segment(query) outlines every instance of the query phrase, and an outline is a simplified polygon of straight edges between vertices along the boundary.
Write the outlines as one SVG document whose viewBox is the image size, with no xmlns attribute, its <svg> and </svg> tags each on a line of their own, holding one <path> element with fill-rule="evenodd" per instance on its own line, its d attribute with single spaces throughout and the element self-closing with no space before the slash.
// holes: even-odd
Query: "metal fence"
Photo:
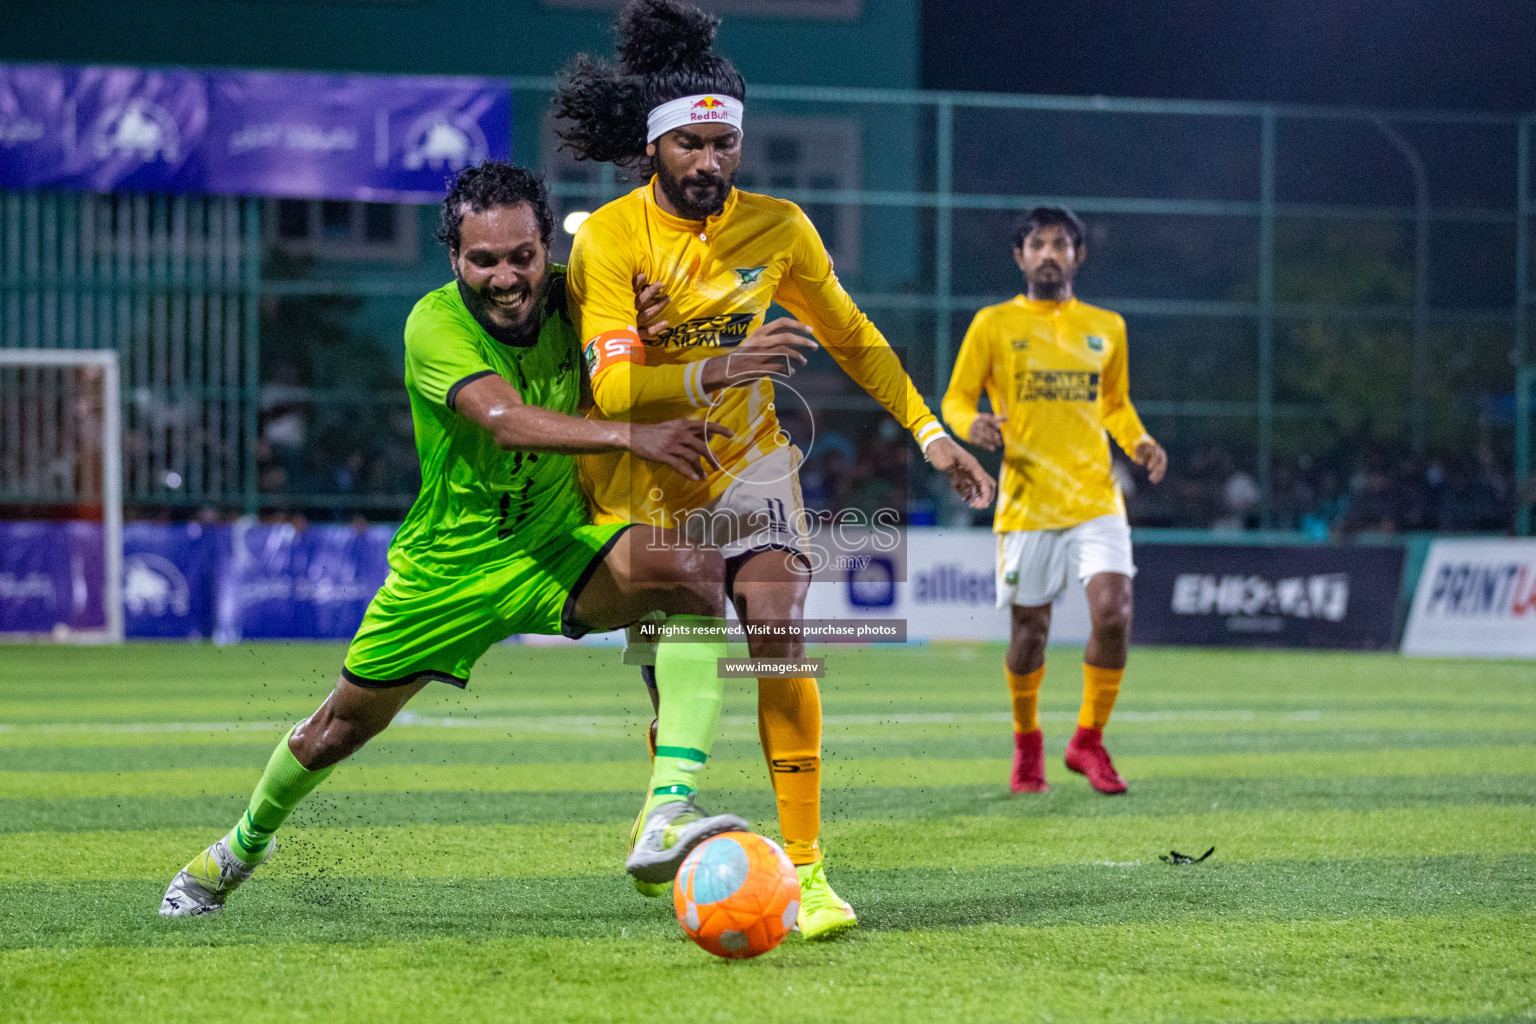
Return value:
<svg viewBox="0 0 1536 1024">
<path fill-rule="evenodd" d="M 0 192 L 0 349 L 106 349 L 118 351 L 122 380 L 123 466 L 125 499 L 136 503 L 258 505 L 254 444 L 259 397 L 258 306 L 260 258 L 258 207 L 253 201 L 220 197 Z M 47 503 L 79 499 L 43 491 L 28 495 L 5 495 L 7 501 Z"/>
<path fill-rule="evenodd" d="M 906 356 L 918 388 L 936 403 L 971 315 L 1019 290 L 1007 243 L 1011 213 L 1039 204 L 1068 204 L 1090 220 L 1089 260 L 1078 280 L 1081 297 L 1125 314 L 1130 328 L 1133 396 L 1153 431 L 1185 457 L 1220 448 L 1257 483 L 1256 524 L 1271 525 L 1282 515 L 1285 466 L 1333 443 L 1428 459 L 1478 456 L 1514 482 L 1521 528 L 1530 526 L 1530 389 L 1514 386 L 1529 359 L 1531 118 L 1470 112 L 1407 112 L 1248 104 L 761 86 L 752 88 L 743 185 L 799 202 L 821 229 L 855 298 Z M 398 384 L 399 328 L 412 301 L 448 277 L 444 258 L 426 243 L 418 260 L 402 266 L 276 259 L 256 201 L 197 197 L 0 194 L 0 347 L 115 347 L 123 355 L 127 498 L 144 503 L 401 512 L 413 496 L 408 415 Z M 514 79 L 515 158 L 547 169 L 561 213 L 594 206 L 633 186 L 608 168 L 576 164 L 556 152 L 546 117 L 549 80 Z M 285 392 L 307 416 L 309 448 L 285 475 L 263 433 Z M 337 350 L 363 345 L 370 372 L 343 367 L 279 381 L 281 353 Z M 867 400 L 847 388 L 823 398 L 829 407 L 857 407 Z M 418 218 L 425 241 L 431 211 Z"/>
</svg>

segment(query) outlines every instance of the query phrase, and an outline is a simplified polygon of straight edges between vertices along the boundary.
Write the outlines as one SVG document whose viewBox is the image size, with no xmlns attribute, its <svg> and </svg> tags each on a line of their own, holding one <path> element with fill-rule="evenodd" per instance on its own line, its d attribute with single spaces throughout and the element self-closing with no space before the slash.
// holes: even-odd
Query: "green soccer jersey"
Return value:
<svg viewBox="0 0 1536 1024">
<path fill-rule="evenodd" d="M 390 568 L 403 575 L 460 576 L 537 548 L 591 519 L 570 455 L 502 451 L 486 430 L 453 410 L 460 387 L 491 373 L 510 381 L 527 404 L 566 414 L 578 414 L 581 394 L 580 347 L 565 302 L 565 268 L 551 264 L 540 332 L 535 343 L 522 348 L 498 342 L 482 329 L 465 306 L 454 281 L 426 295 L 414 306 L 405 326 L 405 382 L 411 406 L 422 477 L 421 491 L 389 549 Z"/>
</svg>

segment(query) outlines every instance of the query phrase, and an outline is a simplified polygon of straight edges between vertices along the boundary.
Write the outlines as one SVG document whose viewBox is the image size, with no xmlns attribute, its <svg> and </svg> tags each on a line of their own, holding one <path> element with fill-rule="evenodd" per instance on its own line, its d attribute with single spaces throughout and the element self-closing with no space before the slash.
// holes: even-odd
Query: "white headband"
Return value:
<svg viewBox="0 0 1536 1024">
<path fill-rule="evenodd" d="M 741 131 L 744 108 L 742 102 L 732 97 L 721 95 L 701 94 L 683 97 L 661 104 L 650 111 L 647 124 L 647 143 L 653 142 L 668 131 L 691 124 L 712 123 L 723 123 Z"/>
</svg>

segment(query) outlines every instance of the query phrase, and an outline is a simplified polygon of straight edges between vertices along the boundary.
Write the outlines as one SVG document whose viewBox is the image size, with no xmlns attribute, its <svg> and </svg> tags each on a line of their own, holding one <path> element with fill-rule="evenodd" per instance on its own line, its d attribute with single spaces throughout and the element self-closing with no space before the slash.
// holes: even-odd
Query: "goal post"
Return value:
<svg viewBox="0 0 1536 1024">
<path fill-rule="evenodd" d="M 121 642 L 124 635 L 122 588 L 123 533 L 122 414 L 118 354 L 112 350 L 0 349 L 0 506 L 13 550 L 0 553 L 6 565 L 27 565 L 20 574 L 0 566 L 0 599 L 7 615 L 0 617 L 0 639 L 37 639 L 81 643 Z M 52 525 L 66 531 L 66 550 L 25 551 L 29 537 L 40 544 L 59 543 L 47 530 Z M 95 532 L 73 526 L 94 521 L 99 508 L 99 550 Z M 93 584 L 100 601 L 99 611 L 94 607 Z"/>
</svg>

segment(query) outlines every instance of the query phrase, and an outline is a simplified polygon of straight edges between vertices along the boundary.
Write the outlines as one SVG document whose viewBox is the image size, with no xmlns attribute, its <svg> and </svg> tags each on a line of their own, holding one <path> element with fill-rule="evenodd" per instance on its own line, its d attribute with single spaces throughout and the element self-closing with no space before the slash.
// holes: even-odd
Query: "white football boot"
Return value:
<svg viewBox="0 0 1536 1024">
<path fill-rule="evenodd" d="M 627 872 L 639 883 L 658 885 L 669 883 L 674 879 L 682 862 L 692 850 L 707 839 L 726 832 L 751 830 L 745 820 L 733 814 L 709 815 L 698 807 L 691 799 L 664 803 L 651 810 L 640 824 L 625 865 Z"/>
<path fill-rule="evenodd" d="M 173 878 L 158 910 L 161 916 L 189 916 L 215 913 L 222 910 L 229 894 L 251 877 L 256 867 L 270 859 L 276 848 L 275 839 L 268 847 L 260 862 L 249 866 L 231 851 L 226 835 L 196 857 Z"/>
</svg>

